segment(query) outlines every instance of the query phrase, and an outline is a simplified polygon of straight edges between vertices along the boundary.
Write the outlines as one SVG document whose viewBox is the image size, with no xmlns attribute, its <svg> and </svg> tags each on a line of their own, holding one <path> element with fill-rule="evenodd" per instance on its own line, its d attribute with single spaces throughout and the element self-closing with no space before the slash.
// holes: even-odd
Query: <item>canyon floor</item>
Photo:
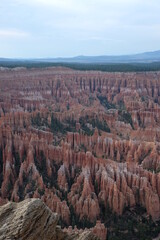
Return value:
<svg viewBox="0 0 160 240">
<path fill-rule="evenodd" d="M 10 201 L 17 203 L 29 198 L 40 198 L 52 212 L 56 212 L 59 217 L 59 223 L 66 232 L 76 229 L 93 228 L 98 226 L 94 233 L 101 239 L 116 240 L 124 239 L 137 240 L 150 240 L 157 237 L 160 232 L 160 72 L 118 73 L 109 73 L 94 71 L 79 71 L 58 67 L 36 69 L 15 68 L 15 69 L 0 68 L 0 206 Z"/>
</svg>

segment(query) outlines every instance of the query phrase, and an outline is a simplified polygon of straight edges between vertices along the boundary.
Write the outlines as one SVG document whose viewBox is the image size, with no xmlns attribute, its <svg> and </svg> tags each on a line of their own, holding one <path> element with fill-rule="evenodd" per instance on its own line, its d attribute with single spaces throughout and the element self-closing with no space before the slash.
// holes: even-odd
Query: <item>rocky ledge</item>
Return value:
<svg viewBox="0 0 160 240">
<path fill-rule="evenodd" d="M 54 213 L 39 199 L 27 199 L 19 203 L 10 202 L 0 208 L 0 240 L 12 239 L 17 240 L 38 240 L 36 239 L 43 240 L 72 240 L 70 239 L 79 240 L 98 240 L 99 238 L 93 235 L 92 231 L 84 231 L 81 233 L 73 233 L 69 235 L 68 233 L 62 231 L 62 230 L 58 225 L 58 214 Z"/>
</svg>

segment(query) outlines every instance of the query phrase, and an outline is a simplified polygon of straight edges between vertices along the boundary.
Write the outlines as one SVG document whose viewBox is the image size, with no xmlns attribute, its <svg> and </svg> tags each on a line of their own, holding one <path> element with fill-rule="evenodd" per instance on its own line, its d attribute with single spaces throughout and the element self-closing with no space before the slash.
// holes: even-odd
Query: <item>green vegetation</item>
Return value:
<svg viewBox="0 0 160 240">
<path fill-rule="evenodd" d="M 73 119 L 67 119 L 64 123 L 59 120 L 55 115 L 53 112 L 51 115 L 51 122 L 49 125 L 48 120 L 46 116 L 45 118 L 40 115 L 40 113 L 38 113 L 34 116 L 32 116 L 31 121 L 32 126 L 37 127 L 39 129 L 47 128 L 51 130 L 52 133 L 57 134 L 55 133 L 60 133 L 64 134 L 68 131 L 72 132 L 76 132 L 76 121 Z"/>
<path fill-rule="evenodd" d="M 34 159 L 35 165 L 41 176 L 42 176 L 43 180 L 47 187 L 52 188 L 53 186 L 57 189 L 59 189 L 57 183 L 57 173 L 59 168 L 59 164 L 58 166 L 53 160 L 51 165 L 52 171 L 53 173 L 51 177 L 48 176 L 47 169 L 47 164 L 46 166 L 47 161 L 43 151 L 40 151 L 38 155 L 34 154 Z M 26 173 L 24 171 L 22 177 L 23 181 L 23 185 L 22 186 L 20 185 L 18 190 L 18 194 L 20 198 L 20 200 L 23 200 L 25 196 L 26 192 L 25 191 L 26 185 L 29 184 L 29 188 L 27 190 L 28 195 L 29 193 L 29 197 L 33 197 L 33 195 L 36 189 L 38 188 L 38 192 L 40 195 L 41 197 L 44 193 L 44 190 L 37 186 L 37 183 L 35 179 L 33 179 L 33 172 L 32 167 L 31 167 L 28 174 L 26 176 Z"/>
<path fill-rule="evenodd" d="M 147 219 L 145 216 L 146 210 L 142 207 L 137 205 L 135 209 L 131 211 L 128 209 L 124 212 L 122 216 L 118 216 L 117 214 L 112 212 L 109 206 L 105 207 L 103 201 L 100 206 L 101 212 L 101 218 L 105 224 L 105 225 L 108 229 L 108 240 L 151 240 L 156 237 L 160 232 L 160 222 L 154 223 L 151 219 L 151 218 Z"/>
<path fill-rule="evenodd" d="M 133 125 L 133 123 L 131 115 L 126 109 L 123 101 L 122 100 L 120 101 L 119 102 L 117 105 L 110 102 L 108 100 L 105 96 L 98 96 L 97 94 L 97 97 L 102 105 L 106 108 L 109 109 L 118 109 L 118 113 L 119 115 L 118 120 L 120 121 L 124 121 L 122 122 L 128 123 L 130 124 L 132 128 L 134 128 Z M 104 131 L 106 130 L 100 129 Z"/>
<path fill-rule="evenodd" d="M 60 132 L 65 133 L 65 130 L 63 125 L 53 114 L 52 112 L 51 119 L 51 123 L 50 127 L 52 132 L 55 133 L 56 132 Z"/>
<path fill-rule="evenodd" d="M 50 128 L 53 133 L 55 133 L 59 132 L 63 134 L 65 134 L 67 132 L 76 132 L 76 121 L 73 119 L 68 119 L 63 123 L 55 117 L 53 113 L 52 112 L 51 119 L 51 123 Z"/>
<path fill-rule="evenodd" d="M 122 110 L 126 110 L 126 108 L 123 100 L 121 100 L 118 102 L 117 109 Z"/>
<path fill-rule="evenodd" d="M 34 157 L 34 161 L 38 171 L 39 171 L 43 178 L 44 182 L 48 182 L 47 173 L 46 159 L 44 155 L 43 151 L 41 151 L 39 157 L 37 158 L 35 153 Z"/>
<path fill-rule="evenodd" d="M 42 176 L 43 180 L 46 185 L 46 186 L 51 187 L 55 186 L 53 187 L 57 188 L 57 180 L 58 176 L 57 175 L 59 167 L 59 165 L 57 165 L 53 160 L 51 165 L 52 166 L 50 166 L 52 170 L 53 173 L 51 177 L 48 176 L 47 167 L 46 163 L 47 163 L 46 157 L 45 156 L 43 152 L 44 151 L 40 151 L 39 155 L 38 156 L 34 155 L 34 161 L 37 169 Z"/>
<path fill-rule="evenodd" d="M 92 119 L 90 123 L 91 123 L 94 128 L 96 127 L 100 130 L 107 132 L 110 132 L 110 129 L 106 121 L 102 121 L 104 122 L 100 121 L 97 117 L 96 119 Z"/>
<path fill-rule="evenodd" d="M 68 118 L 65 122 L 65 130 L 71 132 L 76 132 L 76 121 L 72 118 L 73 119 Z"/>
<path fill-rule="evenodd" d="M 85 133 L 86 134 L 89 136 L 92 136 L 94 132 L 94 130 L 89 128 L 86 124 L 90 122 L 88 122 L 89 120 L 88 115 L 84 117 L 80 117 L 79 122 L 81 124 L 81 128 Z"/>
<path fill-rule="evenodd" d="M 21 201 L 24 200 L 24 195 L 25 195 L 24 191 L 27 184 L 29 180 L 29 177 L 25 174 L 24 170 L 22 176 L 23 181 L 23 185 L 20 185 L 18 190 L 18 194 L 20 198 Z"/>
<path fill-rule="evenodd" d="M 51 63 L 43 62 L 25 61 L 11 61 L 7 60 L 9 61 L 0 61 L 0 66 L 3 67 L 13 68 L 18 67 L 35 68 L 54 67 L 58 66 L 67 67 L 77 70 L 89 71 L 90 70 L 100 71 L 109 72 L 136 72 L 155 71 L 160 71 L 160 62 L 146 63 L 115 63 L 98 64 L 74 63 Z"/>
<path fill-rule="evenodd" d="M 147 98 L 144 96 L 142 96 L 141 99 L 142 102 L 145 102 Z"/>
<path fill-rule="evenodd" d="M 132 118 L 130 113 L 124 110 L 119 110 L 118 113 L 119 115 L 118 120 L 121 121 L 126 122 L 124 123 L 129 123 L 130 124 L 132 128 L 134 128 L 133 125 L 133 123 Z"/>
<path fill-rule="evenodd" d="M 38 188 L 38 194 L 39 192 L 40 196 L 43 196 L 45 192 L 45 190 L 40 188 Z"/>
<path fill-rule="evenodd" d="M 34 116 L 32 116 L 31 121 L 31 123 L 33 126 L 42 127 L 42 126 L 49 127 L 48 121 L 47 118 L 42 117 L 39 112 Z"/>
<path fill-rule="evenodd" d="M 158 173 L 160 173 L 160 167 L 159 167 L 155 169 L 155 167 L 153 166 L 151 167 L 147 168 L 149 167 L 145 168 L 147 171 L 148 171 L 152 172 L 153 174 L 153 172 L 157 174 Z"/>
<path fill-rule="evenodd" d="M 139 221 L 135 218 L 130 217 L 126 218 L 123 216 L 121 217 L 116 217 L 112 226 L 111 225 L 112 229 L 110 232 L 109 230 L 108 239 L 109 240 L 151 240 L 156 237 L 157 237 L 160 231 L 160 223 L 155 223 L 151 220 L 152 219 L 148 220 L 144 218 L 143 217 L 142 222 Z"/>
<path fill-rule="evenodd" d="M 92 106 L 94 104 L 94 100 L 97 99 L 91 95 L 90 95 L 88 99 L 89 101 L 89 106 Z"/>
<path fill-rule="evenodd" d="M 81 144 L 79 148 L 79 150 L 85 152 L 86 154 L 87 149 L 85 145 L 83 144 Z"/>
<path fill-rule="evenodd" d="M 98 96 L 97 94 L 97 97 L 102 105 L 106 108 L 109 109 L 116 109 L 116 105 L 109 102 L 107 98 L 104 96 Z"/>
<path fill-rule="evenodd" d="M 88 220 L 87 216 L 84 216 L 80 221 L 79 216 L 77 216 L 71 203 L 70 206 L 71 207 L 69 207 L 71 215 L 71 224 L 73 229 L 75 225 L 80 229 L 89 228 L 94 227 L 96 223 L 96 220 L 92 222 Z"/>
<path fill-rule="evenodd" d="M 12 148 L 12 152 L 15 162 L 15 166 L 14 164 L 15 168 L 16 174 L 18 177 L 19 173 L 21 164 L 19 153 L 15 151 L 14 145 Z"/>
<path fill-rule="evenodd" d="M 70 110 L 70 106 L 68 102 L 67 104 L 67 108 L 66 106 L 67 110 Z"/>
<path fill-rule="evenodd" d="M 82 130 L 84 131 L 86 135 L 91 136 L 94 134 L 94 130 L 92 130 L 84 124 L 84 125 L 81 126 Z"/>
<path fill-rule="evenodd" d="M 97 128 L 99 130 L 107 132 L 110 132 L 110 129 L 106 121 L 103 121 L 103 122 L 98 119 L 98 117 L 94 118 L 95 117 L 89 118 L 89 116 L 87 115 L 84 117 L 80 117 L 79 121 L 81 125 L 82 130 L 86 133 L 85 134 L 89 135 L 89 136 L 93 135 L 94 131 L 94 129 L 88 127 L 87 124 L 87 123 L 92 125 L 93 128 Z"/>
</svg>

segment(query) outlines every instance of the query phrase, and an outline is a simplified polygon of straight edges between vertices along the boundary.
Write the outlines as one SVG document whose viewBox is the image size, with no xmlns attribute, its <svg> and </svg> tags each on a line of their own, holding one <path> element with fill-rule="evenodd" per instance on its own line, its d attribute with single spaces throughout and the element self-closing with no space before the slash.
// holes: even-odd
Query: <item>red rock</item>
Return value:
<svg viewBox="0 0 160 240">
<path fill-rule="evenodd" d="M 25 69 L 0 71 L 0 151 L 1 149 L 0 160 L 4 164 L 0 166 L 0 173 L 3 177 L 0 181 L 0 205 L 9 200 L 20 201 L 28 197 L 41 198 L 49 207 L 52 211 L 56 211 L 67 225 L 71 224 L 70 209 L 71 205 L 79 218 L 87 217 L 91 222 L 100 218 L 100 202 L 104 202 L 105 207 L 109 204 L 111 209 L 119 215 L 123 214 L 126 206 L 133 207 L 138 204 L 146 208 L 147 213 L 151 215 L 154 220 L 160 219 L 160 133 L 159 129 L 160 119 L 160 99 L 159 95 L 160 89 L 160 73 L 117 73 L 83 72 L 60 68 L 48 68 L 44 69 Z M 95 128 L 93 136 L 87 136 L 82 129 L 82 125 L 79 120 L 86 117 L 91 120 L 98 118 L 103 124 L 106 120 L 110 133 Z M 54 116 L 66 126 L 70 120 L 73 124 L 66 134 L 58 133 L 52 133 L 50 128 L 53 110 Z M 117 105 L 116 109 L 107 109 L 100 102 L 96 95 L 106 97 L 109 102 Z M 132 117 L 132 125 L 128 120 L 123 118 L 118 109 L 118 104 L 125 102 L 121 105 Z M 34 126 L 33 121 L 37 116 L 43 120 L 40 126 Z M 93 121 L 86 124 L 92 129 Z"/>
</svg>

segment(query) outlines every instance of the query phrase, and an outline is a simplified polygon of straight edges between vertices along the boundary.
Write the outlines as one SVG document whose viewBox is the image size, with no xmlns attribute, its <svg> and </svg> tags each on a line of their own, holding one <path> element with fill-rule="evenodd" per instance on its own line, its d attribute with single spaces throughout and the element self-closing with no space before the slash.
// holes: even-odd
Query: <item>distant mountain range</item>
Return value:
<svg viewBox="0 0 160 240">
<path fill-rule="evenodd" d="M 68 58 L 53 58 L 29 59 L 14 59 L 4 58 L 0 58 L 0 62 L 22 62 L 27 61 L 32 62 L 36 62 L 55 63 L 81 63 L 96 64 L 123 63 L 143 63 L 160 62 L 160 50 L 158 51 L 148 52 L 137 54 L 130 55 L 110 56 L 79 56 Z"/>
</svg>

